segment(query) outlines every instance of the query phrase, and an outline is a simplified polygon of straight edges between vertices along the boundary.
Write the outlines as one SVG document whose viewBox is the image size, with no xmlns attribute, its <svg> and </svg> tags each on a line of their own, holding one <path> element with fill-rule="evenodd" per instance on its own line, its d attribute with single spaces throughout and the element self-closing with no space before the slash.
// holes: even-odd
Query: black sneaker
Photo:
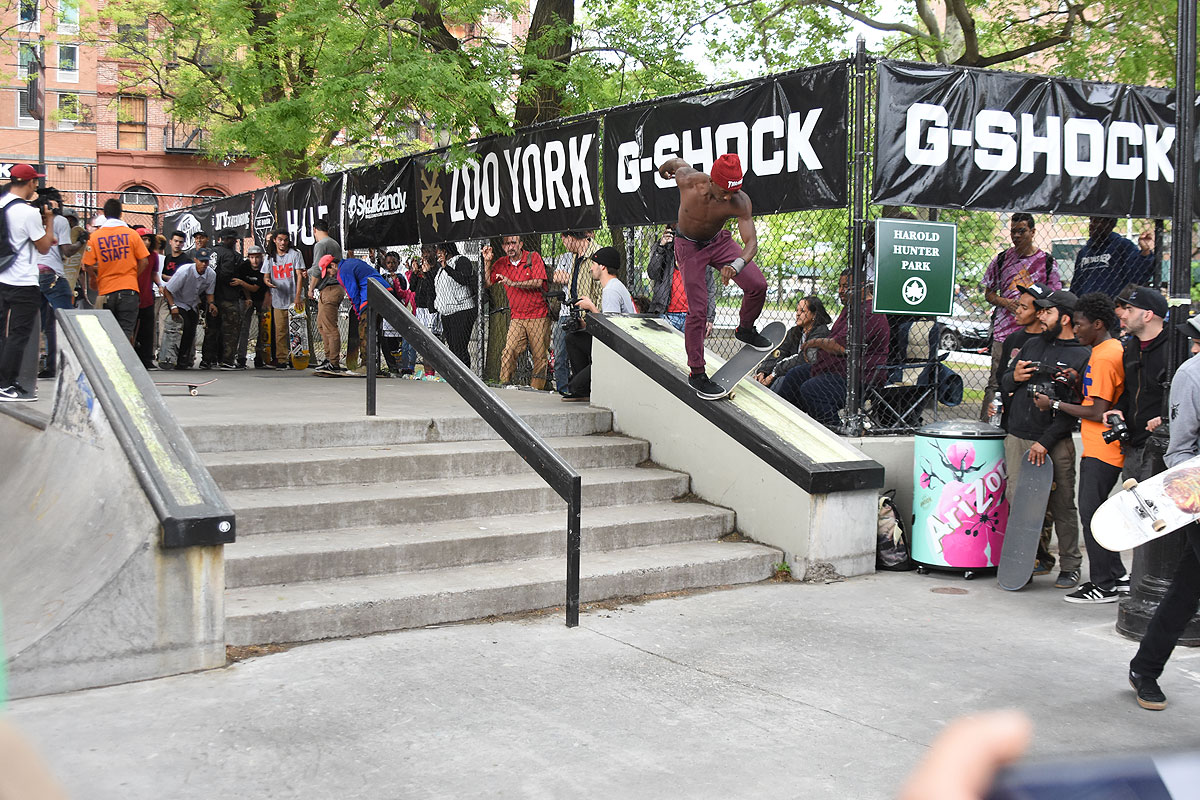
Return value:
<svg viewBox="0 0 1200 800">
<path fill-rule="evenodd" d="M 311 368 L 315 371 L 332 371 L 332 363 L 327 359 Z"/>
<path fill-rule="evenodd" d="M 702 373 L 698 375 L 693 375 L 688 378 L 689 385 L 694 389 L 701 398 L 710 400 L 719 399 L 725 397 L 728 393 L 723 387 L 712 380 L 706 375 Z"/>
<path fill-rule="evenodd" d="M 26 390 L 19 384 L 15 383 L 5 388 L 0 388 L 0 402 L 36 402 L 38 398 L 36 392 L 30 392 Z"/>
<path fill-rule="evenodd" d="M 201 370 L 212 370 L 212 365 L 208 362 L 201 361 L 198 367 Z"/>
<path fill-rule="evenodd" d="M 56 372 L 51 369 L 44 369 L 38 372 L 37 379 L 51 379 L 56 377 Z"/>
<path fill-rule="evenodd" d="M 1055 584 L 1055 588 L 1064 589 L 1069 589 L 1079 585 L 1080 575 L 1079 570 L 1064 570 L 1060 572 Z"/>
<path fill-rule="evenodd" d="M 1130 577 L 1128 574 L 1115 580 L 1115 590 L 1121 594 L 1129 594 L 1131 590 L 1131 581 Z"/>
<path fill-rule="evenodd" d="M 1149 710 L 1163 710 L 1167 705 L 1167 701 L 1155 678 L 1138 674 L 1130 670 L 1128 676 L 1130 685 L 1135 691 L 1138 704 L 1143 708 Z"/>
<path fill-rule="evenodd" d="M 1055 563 L 1051 557 L 1050 559 L 1037 559 L 1032 576 L 1041 576 L 1049 574 L 1053 570 Z"/>
<path fill-rule="evenodd" d="M 774 345 L 769 339 L 760 333 L 752 326 L 747 328 L 739 327 L 735 329 L 735 338 L 747 345 L 758 350 L 764 351 L 772 349 Z"/>
<path fill-rule="evenodd" d="M 1095 604 L 1112 603 L 1118 601 L 1118 594 L 1116 590 L 1106 590 L 1091 582 L 1087 582 L 1075 591 L 1064 596 L 1064 600 L 1071 603 L 1082 604 Z"/>
<path fill-rule="evenodd" d="M 220 370 L 225 371 L 234 371 L 238 370 L 237 364 L 222 362 L 218 365 Z"/>
</svg>

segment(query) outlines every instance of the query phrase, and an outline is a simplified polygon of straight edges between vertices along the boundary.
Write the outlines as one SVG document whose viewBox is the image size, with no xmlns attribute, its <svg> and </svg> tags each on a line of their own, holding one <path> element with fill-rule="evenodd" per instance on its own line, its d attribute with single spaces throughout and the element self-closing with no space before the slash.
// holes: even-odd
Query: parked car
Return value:
<svg viewBox="0 0 1200 800">
<path fill-rule="evenodd" d="M 972 352 L 985 353 L 990 349 L 991 327 L 989 314 L 970 304 L 956 301 L 953 306 L 951 315 L 938 317 L 938 321 L 941 325 L 941 331 L 939 335 L 939 350 L 950 351 L 960 350 Z"/>
</svg>

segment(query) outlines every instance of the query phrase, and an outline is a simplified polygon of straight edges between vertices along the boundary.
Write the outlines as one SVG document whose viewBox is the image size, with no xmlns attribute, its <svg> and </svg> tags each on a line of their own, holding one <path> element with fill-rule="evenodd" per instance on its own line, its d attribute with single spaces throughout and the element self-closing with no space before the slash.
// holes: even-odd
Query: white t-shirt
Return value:
<svg viewBox="0 0 1200 800">
<path fill-rule="evenodd" d="M 64 261 L 60 249 L 60 244 L 71 244 L 71 231 L 69 223 L 63 215 L 54 215 L 53 228 L 56 240 L 59 244 L 52 246 L 46 254 L 37 254 L 37 266 L 52 268 L 59 277 L 64 276 Z"/>
<path fill-rule="evenodd" d="M 26 203 L 19 203 L 10 209 L 9 206 L 16 197 L 9 192 L 0 197 L 0 208 L 7 216 L 10 244 L 15 255 L 14 260 L 7 270 L 0 272 L 0 282 L 12 286 L 38 286 L 37 251 L 32 243 L 45 235 L 41 214 L 34 208 Z"/>
<path fill-rule="evenodd" d="M 608 282 L 602 291 L 602 298 L 601 311 L 606 314 L 635 314 L 636 310 L 629 292 L 621 281 L 614 278 Z"/>
</svg>

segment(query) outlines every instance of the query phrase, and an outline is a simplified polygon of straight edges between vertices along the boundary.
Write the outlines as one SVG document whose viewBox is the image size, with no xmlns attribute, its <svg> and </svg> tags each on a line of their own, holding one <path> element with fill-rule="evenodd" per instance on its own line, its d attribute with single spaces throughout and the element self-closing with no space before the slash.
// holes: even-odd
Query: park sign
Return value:
<svg viewBox="0 0 1200 800">
<path fill-rule="evenodd" d="M 874 312 L 888 314 L 943 315 L 951 313 L 954 293 L 957 231 L 955 224 L 899 219 L 878 219 L 876 223 L 876 280 L 874 294 Z"/>
</svg>

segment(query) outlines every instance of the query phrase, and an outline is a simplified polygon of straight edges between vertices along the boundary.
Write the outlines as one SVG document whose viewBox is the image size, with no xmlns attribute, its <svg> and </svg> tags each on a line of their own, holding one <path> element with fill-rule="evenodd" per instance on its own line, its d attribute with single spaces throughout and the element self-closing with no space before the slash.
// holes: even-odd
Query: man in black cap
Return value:
<svg viewBox="0 0 1200 800">
<path fill-rule="evenodd" d="M 579 299 L 575 306 L 583 312 L 601 312 L 607 314 L 632 314 L 636 312 L 629 292 L 617 276 L 620 269 L 620 256 L 616 248 L 606 247 L 598 250 L 591 256 L 588 265 L 595 280 L 599 281 L 601 288 L 601 305 L 598 309 L 593 300 L 586 297 Z M 567 336 L 566 345 L 572 368 L 572 377 L 569 382 L 567 392 L 562 394 L 565 401 L 581 401 L 590 398 L 590 376 L 592 336 L 585 331 Z"/>
<path fill-rule="evenodd" d="M 1060 572 L 1055 584 L 1056 588 L 1069 589 L 1078 583 L 1082 558 L 1079 546 L 1079 519 L 1074 497 L 1076 474 L 1075 465 L 1074 420 L 1053 410 L 1041 411 L 1036 404 L 1037 388 L 1044 388 L 1054 393 L 1056 400 L 1077 401 L 1081 395 L 1080 380 L 1091 351 L 1076 341 L 1074 333 L 1075 296 L 1068 291 L 1056 290 L 1034 301 L 1045 329 L 1041 334 L 1028 338 L 1001 376 L 1001 392 L 1010 398 L 1007 421 L 1005 448 L 1010 502 L 1015 502 L 1015 493 L 1026 451 L 1030 462 L 1039 465 L 1049 456 L 1053 466 L 1053 486 L 1046 507 L 1053 518 L 1058 544 Z"/>
<path fill-rule="evenodd" d="M 1116 299 L 1116 313 L 1126 331 L 1130 334 L 1124 344 L 1123 361 L 1126 386 L 1125 391 L 1113 414 L 1125 419 L 1129 429 L 1129 440 L 1123 444 L 1124 456 L 1123 479 L 1133 478 L 1140 481 L 1150 477 L 1154 472 L 1146 445 L 1152 432 L 1162 423 L 1162 413 L 1168 379 L 1168 361 L 1166 344 L 1169 334 L 1164 324 L 1169 305 L 1161 292 L 1147 287 L 1134 285 Z"/>
</svg>

